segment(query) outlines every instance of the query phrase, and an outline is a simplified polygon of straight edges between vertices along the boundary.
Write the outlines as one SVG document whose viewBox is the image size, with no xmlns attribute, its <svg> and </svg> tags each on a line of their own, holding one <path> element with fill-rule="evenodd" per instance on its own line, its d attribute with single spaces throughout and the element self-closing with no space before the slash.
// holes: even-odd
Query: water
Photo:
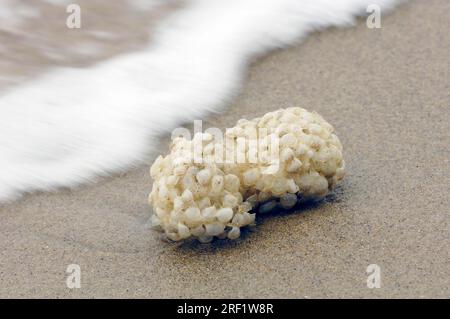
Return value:
<svg viewBox="0 0 450 319">
<path fill-rule="evenodd" d="M 182 123 L 207 116 L 224 108 L 239 88 L 249 62 L 268 51 L 296 43 L 310 32 L 332 26 L 350 26 L 357 15 L 365 14 L 368 4 L 378 4 L 385 13 L 395 2 L 390 0 L 203 0 L 163 3 L 159 1 L 147 6 L 145 1 L 119 1 L 100 10 L 95 1 L 79 1 L 82 11 L 83 26 L 71 41 L 66 41 L 67 28 L 61 27 L 67 15 L 64 9 L 65 1 L 29 2 L 7 0 L 0 5 L 0 17 L 4 18 L 0 26 L 13 41 L 0 41 L 0 70 L 6 70 L 0 79 L 4 81 L 0 101 L 0 201 L 14 198 L 27 191 L 48 190 L 63 186 L 72 186 L 91 181 L 97 176 L 118 172 L 139 164 L 151 152 L 159 137 Z M 29 21 L 43 16 L 51 10 L 55 24 L 34 36 L 33 29 L 26 31 Z M 31 68 L 25 68 L 11 62 L 19 54 L 24 54 Z M 10 9 L 12 2 L 22 4 L 21 15 Z M 94 20 L 96 7 L 100 11 Z"/>
</svg>

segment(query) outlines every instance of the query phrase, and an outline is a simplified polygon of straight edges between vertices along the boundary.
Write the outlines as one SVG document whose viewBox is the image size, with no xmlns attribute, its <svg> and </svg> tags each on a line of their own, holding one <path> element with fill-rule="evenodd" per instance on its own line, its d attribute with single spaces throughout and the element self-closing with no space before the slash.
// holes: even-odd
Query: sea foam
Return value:
<svg viewBox="0 0 450 319">
<path fill-rule="evenodd" d="M 124 170 L 141 163 L 154 149 L 159 137 L 184 122 L 204 117 L 225 107 L 239 88 L 247 66 L 252 59 L 271 50 L 293 44 L 309 33 L 326 27 L 351 25 L 357 15 L 364 15 L 369 4 L 378 4 L 384 13 L 393 6 L 394 0 L 190 0 L 185 7 L 161 23 L 153 40 L 144 50 L 116 57 L 87 68 L 61 68 L 53 70 L 0 96 L 0 201 L 15 198 L 22 193 L 37 190 L 50 190 L 63 186 L 72 187 L 92 180 L 96 177 Z"/>
</svg>

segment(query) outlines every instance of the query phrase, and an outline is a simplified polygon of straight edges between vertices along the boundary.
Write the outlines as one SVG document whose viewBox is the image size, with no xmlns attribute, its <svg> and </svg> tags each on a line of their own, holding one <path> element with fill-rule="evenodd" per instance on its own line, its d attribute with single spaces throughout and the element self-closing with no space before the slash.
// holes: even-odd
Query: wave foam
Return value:
<svg viewBox="0 0 450 319">
<path fill-rule="evenodd" d="M 312 31 L 331 26 L 342 26 L 352 24 L 355 16 L 366 12 L 367 4 L 378 4 L 385 10 L 393 6 L 393 0 L 199 0 L 190 2 L 187 7 L 173 16 L 160 27 L 155 41 L 143 51 L 114 58 L 86 69 L 57 69 L 0 97 L 0 200 L 10 199 L 24 192 L 36 190 L 50 190 L 63 186 L 71 187 L 91 180 L 97 176 L 119 171 L 140 163 L 154 146 L 158 137 L 179 124 L 219 110 L 238 88 L 249 60 L 270 50 L 291 44 Z"/>
</svg>

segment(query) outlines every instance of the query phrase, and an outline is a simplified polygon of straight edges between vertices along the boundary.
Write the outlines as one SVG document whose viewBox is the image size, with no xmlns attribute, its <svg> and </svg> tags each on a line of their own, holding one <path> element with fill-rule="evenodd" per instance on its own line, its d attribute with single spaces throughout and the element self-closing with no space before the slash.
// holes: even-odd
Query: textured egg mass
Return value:
<svg viewBox="0 0 450 319">
<path fill-rule="evenodd" d="M 164 237 L 174 241 L 184 240 L 193 237 L 204 243 L 212 241 L 214 237 L 236 239 L 240 237 L 240 231 L 242 227 L 254 224 L 256 213 L 264 214 L 278 207 L 290 209 L 303 200 L 323 198 L 344 177 L 345 165 L 342 155 L 342 146 L 338 138 L 333 132 L 333 127 L 318 114 L 297 107 L 270 112 L 261 117 L 250 120 L 240 119 L 234 128 L 227 129 L 224 137 L 218 137 L 210 133 L 197 133 L 192 140 L 181 137 L 173 139 L 169 154 L 165 157 L 159 156 L 151 167 L 150 174 L 154 181 L 149 200 L 154 212 L 151 218 L 152 227 L 162 232 Z"/>
</svg>

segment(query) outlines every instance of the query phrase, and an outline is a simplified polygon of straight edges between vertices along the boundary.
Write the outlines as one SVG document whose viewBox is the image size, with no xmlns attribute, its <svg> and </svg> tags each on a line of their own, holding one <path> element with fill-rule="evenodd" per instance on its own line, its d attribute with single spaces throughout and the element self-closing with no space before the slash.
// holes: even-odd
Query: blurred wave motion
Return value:
<svg viewBox="0 0 450 319">
<path fill-rule="evenodd" d="M 97 176 L 124 170 L 140 163 L 153 148 L 158 137 L 181 123 L 205 116 L 210 112 L 219 111 L 239 88 L 241 79 L 250 60 L 270 50 L 290 45 L 312 31 L 331 26 L 343 26 L 353 24 L 355 16 L 366 14 L 367 5 L 377 4 L 385 10 L 392 8 L 394 0 L 194 0 L 185 3 L 166 19 L 162 19 L 158 24 L 151 41 L 131 53 L 125 52 L 85 67 L 58 67 L 10 89 L 0 95 L 0 201 L 12 199 L 27 191 L 50 190 L 63 186 L 70 187 L 93 180 Z M 5 17 L 2 27 L 12 29 L 21 21 L 10 11 L 7 2 L 0 4 L 0 17 Z M 27 17 L 34 16 L 34 11 L 22 9 L 21 14 Z M 144 5 L 145 1 L 134 1 L 135 5 Z"/>
</svg>

